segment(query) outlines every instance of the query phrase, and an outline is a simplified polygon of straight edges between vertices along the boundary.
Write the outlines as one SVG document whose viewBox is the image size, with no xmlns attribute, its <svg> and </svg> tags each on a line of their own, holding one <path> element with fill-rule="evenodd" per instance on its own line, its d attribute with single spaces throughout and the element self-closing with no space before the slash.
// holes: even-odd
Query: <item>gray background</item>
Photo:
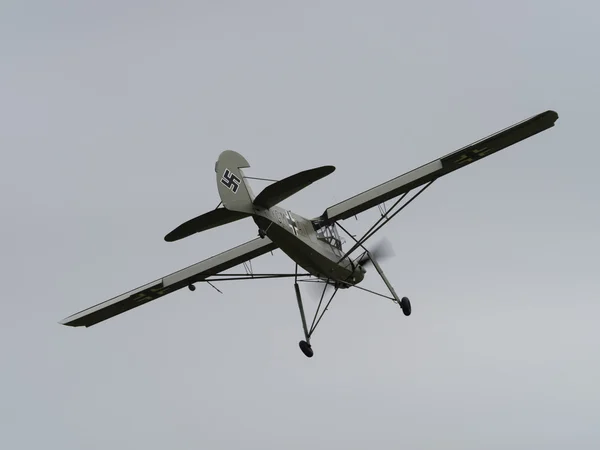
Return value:
<svg viewBox="0 0 600 450">
<path fill-rule="evenodd" d="M 598 255 L 600 251 L 596 131 L 598 125 L 600 20 L 595 2 L 520 1 L 484 2 L 457 0 L 420 2 L 293 2 L 3 1 L 0 9 L 1 231 L 0 376 L 0 447 L 5 448 L 107 449 L 362 448 L 466 449 L 599 448 L 600 388 Z M 383 265 L 399 294 L 412 297 L 414 315 L 406 319 L 393 303 L 355 291 L 340 294 L 314 336 L 315 358 L 307 360 L 296 347 L 302 333 L 291 282 L 283 280 L 225 284 L 223 296 L 203 285 L 194 293 L 184 290 L 87 330 L 58 326 L 61 318 L 255 237 L 256 228 L 250 219 L 167 245 L 162 237 L 179 223 L 218 205 L 213 163 L 224 148 L 236 149 L 252 163 L 247 175 L 280 178 L 318 165 L 335 164 L 338 171 L 282 204 L 311 218 L 325 207 L 548 108 L 560 112 L 557 127 L 439 181 L 381 233 L 393 243 L 396 257 Z M 255 261 L 255 270 L 293 270 L 293 264 L 280 252 Z M 359 233 L 378 215 L 376 210 L 342 224 Z M 364 286 L 383 287 L 372 271 Z"/>
</svg>

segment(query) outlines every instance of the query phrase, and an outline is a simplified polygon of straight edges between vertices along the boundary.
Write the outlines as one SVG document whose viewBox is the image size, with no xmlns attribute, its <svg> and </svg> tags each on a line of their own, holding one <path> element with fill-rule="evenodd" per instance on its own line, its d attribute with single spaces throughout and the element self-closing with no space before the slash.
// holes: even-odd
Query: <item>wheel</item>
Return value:
<svg viewBox="0 0 600 450">
<path fill-rule="evenodd" d="M 410 316 L 411 314 L 411 305 L 410 301 L 407 297 L 403 297 L 401 301 L 400 305 L 405 316 Z"/>
<path fill-rule="evenodd" d="M 188 287 L 190 291 L 195 291 L 196 287 L 192 284 L 191 283 Z"/>
<path fill-rule="evenodd" d="M 266 234 L 264 231 L 265 230 L 259 229 L 258 232 L 260 238 L 263 239 L 265 238 Z"/>
<path fill-rule="evenodd" d="M 311 358 L 312 357 L 314 353 L 310 344 L 303 340 L 299 342 L 299 346 L 302 352 L 309 358 Z"/>
</svg>

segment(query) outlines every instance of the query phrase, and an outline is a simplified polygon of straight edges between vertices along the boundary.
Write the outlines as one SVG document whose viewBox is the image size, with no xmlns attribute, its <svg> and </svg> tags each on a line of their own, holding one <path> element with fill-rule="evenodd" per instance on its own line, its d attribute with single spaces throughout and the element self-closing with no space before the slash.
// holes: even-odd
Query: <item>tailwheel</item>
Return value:
<svg viewBox="0 0 600 450">
<path fill-rule="evenodd" d="M 299 346 L 304 355 L 310 358 L 314 355 L 311 345 L 307 342 L 303 340 L 299 342 Z"/>
<path fill-rule="evenodd" d="M 409 297 L 404 297 L 401 299 L 400 306 L 405 316 L 410 316 L 411 314 L 411 304 L 409 299 L 407 298 Z"/>
</svg>

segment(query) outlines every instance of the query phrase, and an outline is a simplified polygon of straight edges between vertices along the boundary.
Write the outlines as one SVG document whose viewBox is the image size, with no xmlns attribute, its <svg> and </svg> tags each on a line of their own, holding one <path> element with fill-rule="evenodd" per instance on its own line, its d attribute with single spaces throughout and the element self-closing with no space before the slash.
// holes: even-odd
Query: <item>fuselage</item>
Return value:
<svg viewBox="0 0 600 450">
<path fill-rule="evenodd" d="M 319 278 L 336 284 L 341 288 L 356 284 L 363 280 L 365 271 L 344 254 L 340 240 L 334 225 L 317 230 L 313 222 L 292 212 L 276 206 L 268 209 L 255 208 L 254 221 L 263 232 L 285 253 L 295 262 L 309 273 Z"/>
</svg>

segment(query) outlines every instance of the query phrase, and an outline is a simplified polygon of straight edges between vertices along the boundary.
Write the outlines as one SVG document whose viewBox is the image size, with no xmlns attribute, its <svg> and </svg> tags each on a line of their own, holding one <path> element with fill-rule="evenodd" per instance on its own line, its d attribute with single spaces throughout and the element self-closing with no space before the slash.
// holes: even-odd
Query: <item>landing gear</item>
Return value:
<svg viewBox="0 0 600 450">
<path fill-rule="evenodd" d="M 308 357 L 312 357 L 314 353 L 310 344 L 310 334 L 308 330 L 305 315 L 299 286 L 296 278 L 294 286 L 296 294 L 299 309 L 302 321 L 302 324 L 305 337 L 306 340 L 300 341 L 299 344 L 300 348 L 304 354 Z M 297 272 L 297 265 L 296 270 Z"/>
<path fill-rule="evenodd" d="M 311 345 L 307 342 L 303 340 L 299 342 L 299 346 L 304 355 L 310 358 L 314 355 Z"/>
<path fill-rule="evenodd" d="M 375 258 L 366 250 L 366 253 L 384 282 L 388 288 L 393 297 L 394 301 L 400 306 L 405 316 L 410 316 L 412 311 L 410 300 L 409 301 L 408 297 L 399 298 L 394 289 L 385 275 L 382 269 Z"/>
<path fill-rule="evenodd" d="M 196 290 L 196 286 L 192 284 L 191 283 L 188 287 L 191 292 L 192 290 L 192 292 Z"/>
<path fill-rule="evenodd" d="M 412 310 L 411 309 L 411 305 L 410 301 L 408 297 L 403 297 L 400 302 L 399 304 L 405 316 L 410 316 Z"/>
<path fill-rule="evenodd" d="M 299 310 L 301 317 L 305 340 L 299 341 L 299 346 L 304 355 L 309 358 L 312 358 L 314 354 L 312 347 L 310 343 L 310 339 L 316 328 L 337 292 L 339 287 L 336 284 L 334 292 L 331 295 L 324 309 L 321 312 L 321 308 L 328 283 L 325 283 L 323 291 L 313 319 L 310 328 L 307 325 L 300 289 L 296 278 L 294 286 Z M 297 265 L 296 267 L 296 274 L 297 272 Z"/>
<path fill-rule="evenodd" d="M 298 283 L 297 266 L 294 286 L 299 310 L 302 322 L 305 339 L 299 342 L 299 346 L 304 355 L 311 359 L 314 355 L 310 340 L 315 330 L 332 301 L 339 288 L 345 284 L 348 288 L 353 286 L 371 293 L 377 295 L 390 299 L 400 307 L 405 316 L 410 316 L 412 312 L 411 304 L 408 297 L 399 297 L 390 283 L 376 259 L 365 249 L 366 253 L 389 290 L 391 297 L 342 281 L 326 280 L 323 284 L 323 290 L 313 320 L 308 328 L 300 290 Z M 334 286 L 334 290 L 322 311 L 321 310 L 326 291 L 326 289 L 329 285 Z"/>
</svg>

